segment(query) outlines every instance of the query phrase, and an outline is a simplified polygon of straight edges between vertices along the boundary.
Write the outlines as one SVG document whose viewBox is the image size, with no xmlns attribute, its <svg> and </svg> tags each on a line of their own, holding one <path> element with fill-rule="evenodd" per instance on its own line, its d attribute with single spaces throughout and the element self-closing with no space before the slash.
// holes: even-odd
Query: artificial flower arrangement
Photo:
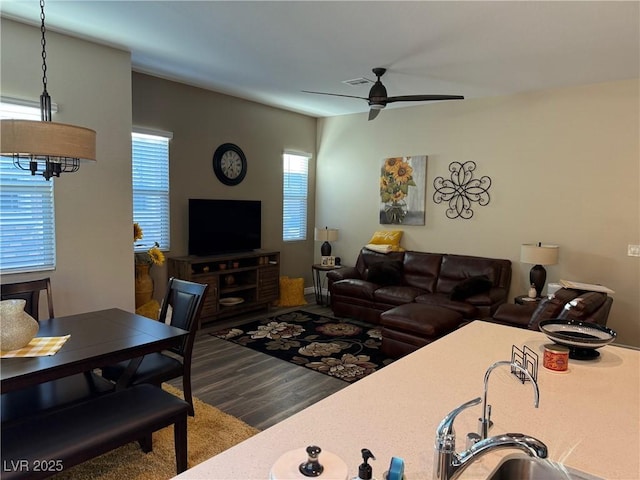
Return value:
<svg viewBox="0 0 640 480">
<path fill-rule="evenodd" d="M 416 185 L 413 179 L 413 168 L 401 157 L 386 158 L 381 170 L 380 183 L 380 196 L 381 200 L 385 205 L 385 210 L 388 220 L 392 223 L 401 223 L 407 213 L 405 199 L 409 192 L 409 187 Z"/>
<path fill-rule="evenodd" d="M 165 259 L 164 255 L 159 248 L 159 244 L 155 241 L 154 245 L 145 252 L 135 252 L 135 264 L 140 265 L 161 265 L 164 263 Z M 134 243 L 143 238 L 143 232 L 138 223 L 134 223 L 133 225 Z"/>
</svg>

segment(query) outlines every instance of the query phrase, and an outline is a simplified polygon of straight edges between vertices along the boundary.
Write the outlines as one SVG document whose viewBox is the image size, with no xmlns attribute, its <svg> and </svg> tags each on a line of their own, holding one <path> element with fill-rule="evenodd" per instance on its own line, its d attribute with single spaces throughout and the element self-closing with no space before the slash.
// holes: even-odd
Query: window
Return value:
<svg viewBox="0 0 640 480">
<path fill-rule="evenodd" d="M 47 181 L 40 175 L 31 175 L 30 171 L 21 170 L 15 167 L 11 157 L 0 157 L 0 270 L 3 274 L 25 272 L 54 270 L 56 260 L 54 198 L 54 181 Z M 5 119 L 10 118 L 40 121 L 40 109 L 36 102 L 22 102 L 3 99 L 0 105 L 0 118 Z"/>
<path fill-rule="evenodd" d="M 133 200 L 133 221 L 139 224 L 142 229 L 144 236 L 140 243 L 134 247 L 136 251 L 146 250 L 156 242 L 159 244 L 161 250 L 169 250 L 170 246 L 169 201 L 169 141 L 172 137 L 171 132 L 145 131 L 136 128 L 132 136 L 132 168 Z"/>
<path fill-rule="evenodd" d="M 283 241 L 297 241 L 306 239 L 307 223 L 308 172 L 308 166 L 311 155 L 302 153 L 285 152 L 283 156 Z"/>
</svg>

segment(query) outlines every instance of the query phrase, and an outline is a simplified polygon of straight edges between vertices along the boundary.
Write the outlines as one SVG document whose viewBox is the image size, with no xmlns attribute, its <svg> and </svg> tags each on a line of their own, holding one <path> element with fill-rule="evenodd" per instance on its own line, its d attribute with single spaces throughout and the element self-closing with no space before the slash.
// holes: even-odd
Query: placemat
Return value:
<svg viewBox="0 0 640 480">
<path fill-rule="evenodd" d="M 37 337 L 33 339 L 23 348 L 10 351 L 4 351 L 0 352 L 0 358 L 23 357 L 29 357 L 50 356 L 55 354 L 64 344 L 70 337 L 70 334 L 65 336 L 53 337 Z"/>
</svg>

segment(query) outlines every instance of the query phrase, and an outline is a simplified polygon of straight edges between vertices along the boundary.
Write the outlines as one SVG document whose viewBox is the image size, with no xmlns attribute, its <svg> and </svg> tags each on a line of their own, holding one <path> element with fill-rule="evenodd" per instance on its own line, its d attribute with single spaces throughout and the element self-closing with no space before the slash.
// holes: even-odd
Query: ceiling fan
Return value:
<svg viewBox="0 0 640 480">
<path fill-rule="evenodd" d="M 315 94 L 336 96 L 363 99 L 368 101 L 370 108 L 368 120 L 373 120 L 388 103 L 407 101 L 427 101 L 450 100 L 455 100 L 464 99 L 464 96 L 452 95 L 415 95 L 397 96 L 391 97 L 387 96 L 387 90 L 380 80 L 386 71 L 386 68 L 375 68 L 371 71 L 376 75 L 377 79 L 369 92 L 369 97 L 364 97 L 302 90 L 305 93 L 310 93 Z"/>
</svg>

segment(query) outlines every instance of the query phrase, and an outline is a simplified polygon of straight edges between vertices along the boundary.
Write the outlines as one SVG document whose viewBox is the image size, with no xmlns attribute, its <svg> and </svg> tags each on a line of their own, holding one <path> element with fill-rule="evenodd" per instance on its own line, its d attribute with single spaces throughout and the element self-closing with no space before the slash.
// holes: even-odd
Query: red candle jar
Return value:
<svg viewBox="0 0 640 480">
<path fill-rule="evenodd" d="M 568 369 L 569 353 L 569 348 L 561 345 L 553 344 L 544 345 L 543 367 L 553 371 L 562 372 L 566 371 Z"/>
</svg>

